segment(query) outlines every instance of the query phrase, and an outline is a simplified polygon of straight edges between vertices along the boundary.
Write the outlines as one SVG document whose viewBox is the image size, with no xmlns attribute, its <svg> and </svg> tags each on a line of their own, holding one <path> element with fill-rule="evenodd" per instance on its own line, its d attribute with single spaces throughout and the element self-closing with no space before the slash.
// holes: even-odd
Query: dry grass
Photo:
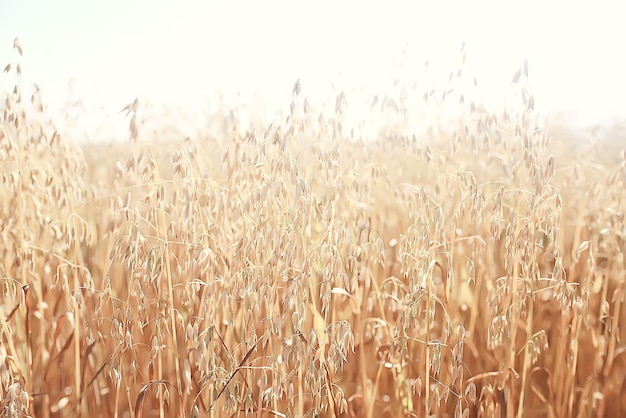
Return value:
<svg viewBox="0 0 626 418">
<path fill-rule="evenodd" d="M 299 84 L 294 90 L 291 116 L 263 131 L 240 135 L 226 115 L 215 139 L 205 137 L 155 145 L 140 141 L 116 146 L 72 146 L 33 116 L 39 97 L 22 98 L 18 87 L 5 95 L 0 135 L 1 205 L 0 397 L 4 416 L 66 417 L 337 416 L 376 417 L 416 416 L 555 417 L 621 416 L 626 413 L 625 352 L 624 180 L 625 154 L 603 152 L 601 142 L 575 149 L 535 128 L 530 95 L 519 112 L 490 113 L 470 105 L 456 126 L 424 142 L 391 131 L 373 142 L 350 141 L 340 128 L 346 97 L 337 97 L 335 113 L 322 117 L 304 105 Z M 139 122 L 132 120 L 132 137 L 142 134 Z"/>
</svg>

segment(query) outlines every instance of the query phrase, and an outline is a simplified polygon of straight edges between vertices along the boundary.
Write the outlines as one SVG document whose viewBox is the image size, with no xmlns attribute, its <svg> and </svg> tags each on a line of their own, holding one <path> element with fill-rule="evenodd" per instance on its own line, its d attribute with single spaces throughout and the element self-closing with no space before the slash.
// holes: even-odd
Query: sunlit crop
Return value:
<svg viewBox="0 0 626 418">
<path fill-rule="evenodd" d="M 305 101 L 306 87 L 297 83 L 285 117 L 264 128 L 236 129 L 237 111 L 215 115 L 211 133 L 152 142 L 136 116 L 138 103 L 127 107 L 131 140 L 112 145 L 70 143 L 41 117 L 40 93 L 24 98 L 19 82 L 2 97 L 0 141 L 1 186 L 0 191 L 0 399 L 4 417 L 159 417 L 286 416 L 403 417 L 450 416 L 519 417 L 620 416 L 626 412 L 625 312 L 624 213 L 626 159 L 615 141 L 575 142 L 562 131 L 551 132 L 535 122 L 532 96 L 523 85 L 528 70 L 523 65 L 514 80 L 522 91 L 519 108 L 490 112 L 468 100 L 455 124 L 437 125 L 423 139 L 403 131 L 398 118 L 374 140 L 363 140 L 343 127 L 343 116 L 351 98 L 339 92 L 331 112 L 316 110 Z M 385 111 L 403 112 L 403 97 L 388 96 Z M 18 74 L 16 63 L 4 75 Z"/>
</svg>

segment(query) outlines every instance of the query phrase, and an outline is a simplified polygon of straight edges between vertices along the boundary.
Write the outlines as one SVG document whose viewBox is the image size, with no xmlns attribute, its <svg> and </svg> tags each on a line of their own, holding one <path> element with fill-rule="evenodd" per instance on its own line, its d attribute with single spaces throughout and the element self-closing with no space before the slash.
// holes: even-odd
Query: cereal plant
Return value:
<svg viewBox="0 0 626 418">
<path fill-rule="evenodd" d="M 2 414 L 8 417 L 408 417 L 570 417 L 620 416 L 626 413 L 624 302 L 626 296 L 624 227 L 626 158 L 616 137 L 580 143 L 537 122 L 533 97 L 525 85 L 529 67 L 522 65 L 514 81 L 521 94 L 519 107 L 492 111 L 466 99 L 454 123 L 436 123 L 424 138 L 404 132 L 402 124 L 383 127 L 376 140 L 363 140 L 347 127 L 344 116 L 351 97 L 340 91 L 325 109 L 306 102 L 306 86 L 296 82 L 286 116 L 269 125 L 240 128 L 236 109 L 214 116 L 215 124 L 194 136 L 158 140 L 142 130 L 137 101 L 128 107 L 130 141 L 113 144 L 82 144 L 69 141 L 47 121 L 40 90 L 26 98 L 19 74 L 21 47 L 16 42 L 16 61 L 5 68 L 3 89 L 0 137 L 1 190 L 0 243 L 0 395 Z M 373 106 L 375 112 L 402 112 L 404 96 L 389 94 L 385 106 Z"/>
</svg>

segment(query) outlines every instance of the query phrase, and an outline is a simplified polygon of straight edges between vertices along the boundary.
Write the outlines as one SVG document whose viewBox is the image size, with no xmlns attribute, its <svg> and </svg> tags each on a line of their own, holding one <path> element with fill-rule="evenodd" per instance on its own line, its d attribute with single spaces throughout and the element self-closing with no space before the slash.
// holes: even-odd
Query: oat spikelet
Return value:
<svg viewBox="0 0 626 418">
<path fill-rule="evenodd" d="M 23 52 L 21 44 L 18 38 L 16 37 L 14 40 L 13 47 L 17 50 L 21 57 L 23 54 Z"/>
</svg>

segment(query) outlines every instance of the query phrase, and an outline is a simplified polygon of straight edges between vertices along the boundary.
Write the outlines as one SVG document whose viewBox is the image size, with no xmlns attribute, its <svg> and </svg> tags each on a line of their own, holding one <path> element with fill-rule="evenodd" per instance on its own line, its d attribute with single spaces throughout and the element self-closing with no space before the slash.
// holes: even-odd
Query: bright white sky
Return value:
<svg viewBox="0 0 626 418">
<path fill-rule="evenodd" d="M 389 80 L 401 61 L 405 76 L 418 78 L 426 60 L 446 74 L 458 67 L 461 41 L 466 41 L 467 67 L 475 74 L 488 101 L 501 102 L 510 92 L 511 77 L 526 57 L 530 64 L 530 83 L 538 110 L 566 112 L 577 126 L 614 120 L 625 116 L 626 70 L 624 11 L 620 2 L 526 1 L 326 1 L 267 0 L 149 1 L 110 0 L 98 2 L 71 0 L 17 2 L 0 0 L 0 69 L 17 58 L 11 44 L 17 35 L 24 49 L 22 65 L 25 80 L 39 83 L 52 110 L 61 105 L 68 95 L 68 79 L 74 78 L 76 92 L 90 105 L 117 112 L 136 97 L 156 103 L 198 106 L 215 90 L 261 96 L 271 105 L 288 107 L 291 97 L 291 87 L 296 79 L 302 79 L 303 95 L 330 95 L 329 79 L 339 79 L 375 90 Z M 0 83 L 7 83 L 7 75 L 2 75 Z"/>
</svg>

